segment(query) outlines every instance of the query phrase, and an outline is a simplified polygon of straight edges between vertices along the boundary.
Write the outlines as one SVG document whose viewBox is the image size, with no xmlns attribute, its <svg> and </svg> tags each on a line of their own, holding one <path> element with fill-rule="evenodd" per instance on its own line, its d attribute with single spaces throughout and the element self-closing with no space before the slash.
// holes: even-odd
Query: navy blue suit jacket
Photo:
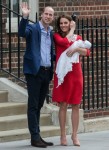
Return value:
<svg viewBox="0 0 109 150">
<path fill-rule="evenodd" d="M 20 22 L 19 27 L 18 33 L 20 37 L 22 37 L 26 38 L 26 50 L 24 56 L 23 68 L 24 74 L 31 74 L 36 75 L 40 67 L 41 57 L 40 47 L 41 41 L 41 31 L 40 27 L 39 22 L 32 24 L 28 24 L 28 20 L 23 18 L 22 18 Z M 52 79 L 53 73 L 53 36 L 51 31 L 50 35 L 51 39 L 51 67 L 50 72 L 51 70 L 50 80 Z"/>
</svg>

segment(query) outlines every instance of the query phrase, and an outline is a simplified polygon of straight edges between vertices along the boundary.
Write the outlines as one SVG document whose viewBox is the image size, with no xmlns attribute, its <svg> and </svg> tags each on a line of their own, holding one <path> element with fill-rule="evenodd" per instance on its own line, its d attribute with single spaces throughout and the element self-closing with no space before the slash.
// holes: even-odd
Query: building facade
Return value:
<svg viewBox="0 0 109 150">
<path fill-rule="evenodd" d="M 109 11 L 109 1 L 107 0 L 63 0 L 27 0 L 28 3 L 31 9 L 30 20 L 34 21 L 39 20 L 41 12 L 45 6 L 52 6 L 55 11 L 55 19 L 60 15 L 64 13 L 64 14 L 71 15 L 74 13 L 76 14 L 78 20 L 77 24 L 79 29 L 79 26 L 83 27 L 81 31 L 78 30 L 79 34 L 88 39 L 93 43 L 92 54 L 89 59 L 85 57 L 83 60 L 84 64 L 83 69 L 84 67 L 84 89 L 83 102 L 81 106 L 82 109 L 84 105 L 85 117 L 89 117 L 104 116 L 109 115 L 109 108 L 108 110 L 109 102 L 109 52 L 108 43 L 109 31 L 108 27 Z M 21 2 L 26 0 L 19 0 L 21 1 L 13 0 L 0 0 L 0 7 L 1 11 L 0 16 L 1 16 L 0 35 L 0 42 L 2 51 L 0 61 L 1 59 L 1 68 L 7 71 L 12 71 L 10 72 L 18 77 L 20 72 L 20 79 L 24 79 L 22 72 L 22 68 L 23 56 L 25 48 L 25 40 L 22 38 L 19 39 L 18 34 L 18 26 L 19 22 L 18 15 L 8 10 L 10 9 L 15 11 L 14 12 L 20 13 L 19 6 Z M 6 74 L 2 69 L 0 76 L 5 76 L 17 83 L 24 86 L 22 82 L 18 81 L 10 75 Z M 49 92 L 51 95 L 53 85 L 51 81 Z M 55 27 L 55 20 L 52 26 Z M 16 71 L 19 67 L 21 71 Z M 84 35 L 83 33 L 84 30 Z M 19 48 L 20 45 L 20 50 Z"/>
</svg>

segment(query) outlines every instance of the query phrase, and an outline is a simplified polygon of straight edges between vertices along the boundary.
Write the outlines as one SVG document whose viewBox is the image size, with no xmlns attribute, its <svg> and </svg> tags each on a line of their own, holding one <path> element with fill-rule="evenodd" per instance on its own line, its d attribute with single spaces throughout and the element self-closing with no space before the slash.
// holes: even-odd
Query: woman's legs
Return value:
<svg viewBox="0 0 109 150">
<path fill-rule="evenodd" d="M 66 116 L 67 108 L 67 104 L 65 103 L 60 103 L 59 116 L 59 121 L 61 134 L 60 141 L 61 141 L 61 145 L 67 145 L 66 135 L 66 131 L 65 127 L 66 123 Z"/>
<path fill-rule="evenodd" d="M 73 131 L 72 136 L 73 144 L 76 146 L 80 146 L 80 143 L 77 137 L 77 133 L 79 124 L 79 105 L 72 105 L 72 116 L 71 114 L 72 126 L 73 130 L 72 133 Z"/>
</svg>

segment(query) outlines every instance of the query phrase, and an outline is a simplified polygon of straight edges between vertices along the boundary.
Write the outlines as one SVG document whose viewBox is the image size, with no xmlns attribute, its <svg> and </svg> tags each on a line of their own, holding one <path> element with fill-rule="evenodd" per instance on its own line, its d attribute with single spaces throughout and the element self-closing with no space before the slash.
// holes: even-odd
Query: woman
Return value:
<svg viewBox="0 0 109 150">
<path fill-rule="evenodd" d="M 75 146 L 80 146 L 80 144 L 79 140 L 77 136 L 77 132 L 79 123 L 79 104 L 81 103 L 83 87 L 83 78 L 81 64 L 80 60 L 80 56 L 89 56 L 90 52 L 90 50 L 85 48 L 74 48 L 76 49 L 71 49 L 66 53 L 68 57 L 70 57 L 76 52 L 80 53 L 79 54 L 79 63 L 74 63 L 72 64 L 73 70 L 71 71 L 65 76 L 64 81 L 59 87 L 57 87 L 58 83 L 58 79 L 56 73 L 54 74 L 54 78 L 53 97 L 53 102 L 58 102 L 59 104 L 59 120 L 61 133 L 60 140 L 60 144 L 66 146 L 67 144 L 66 133 L 65 126 L 66 122 L 66 118 L 67 106 L 70 104 L 72 107 L 72 114 L 71 118 L 72 122 L 72 133 L 71 138 Z M 67 16 L 63 15 L 57 19 L 57 31 L 54 35 L 55 48 L 56 52 L 56 65 L 57 63 L 59 58 L 62 53 L 72 44 L 76 41 L 78 40 L 82 40 L 82 37 L 78 35 L 74 34 L 75 26 L 75 22 L 71 20 L 71 18 Z"/>
</svg>

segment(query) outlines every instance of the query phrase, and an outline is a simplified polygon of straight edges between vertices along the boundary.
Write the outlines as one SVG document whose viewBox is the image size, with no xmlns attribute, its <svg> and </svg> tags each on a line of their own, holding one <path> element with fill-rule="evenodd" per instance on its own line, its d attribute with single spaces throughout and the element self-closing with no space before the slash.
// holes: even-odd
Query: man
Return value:
<svg viewBox="0 0 109 150">
<path fill-rule="evenodd" d="M 30 10 L 27 3 L 23 2 L 21 5 L 21 9 L 22 11 L 23 17 L 21 20 L 19 27 L 19 36 L 27 38 L 26 39 L 26 50 L 24 56 L 24 61 L 23 68 L 27 83 L 28 97 L 28 108 L 27 112 L 28 120 L 28 125 L 31 136 L 31 145 L 37 147 L 41 147 L 45 148 L 48 146 L 52 146 L 53 144 L 54 143 L 44 141 L 41 137 L 40 134 L 40 111 L 42 107 L 47 93 L 47 88 L 48 90 L 50 80 L 52 80 L 53 72 L 53 38 L 49 25 L 53 20 L 54 18 L 54 11 L 52 7 L 45 7 L 41 15 L 41 20 L 38 22 L 34 24 L 28 24 L 28 18 L 30 11 Z"/>
</svg>

